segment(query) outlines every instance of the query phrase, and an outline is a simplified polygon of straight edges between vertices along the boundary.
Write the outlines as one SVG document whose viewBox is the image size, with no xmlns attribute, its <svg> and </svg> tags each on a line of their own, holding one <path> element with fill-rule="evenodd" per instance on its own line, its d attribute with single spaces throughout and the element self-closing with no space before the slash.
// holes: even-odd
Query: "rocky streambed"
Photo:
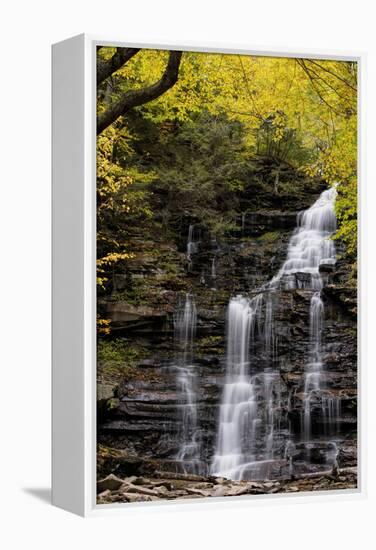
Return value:
<svg viewBox="0 0 376 550">
<path fill-rule="evenodd" d="M 164 500 L 205 498 L 210 497 L 231 497 L 245 495 L 251 495 L 341 490 L 346 489 L 355 489 L 357 485 L 357 477 L 356 468 L 347 468 L 294 479 L 271 480 L 262 482 L 254 481 L 234 481 L 223 478 L 207 477 L 187 474 L 183 475 L 163 473 L 158 474 L 153 477 L 145 477 L 133 476 L 120 478 L 112 474 L 98 481 L 97 486 L 97 504 L 133 502 L 146 502 Z"/>
</svg>

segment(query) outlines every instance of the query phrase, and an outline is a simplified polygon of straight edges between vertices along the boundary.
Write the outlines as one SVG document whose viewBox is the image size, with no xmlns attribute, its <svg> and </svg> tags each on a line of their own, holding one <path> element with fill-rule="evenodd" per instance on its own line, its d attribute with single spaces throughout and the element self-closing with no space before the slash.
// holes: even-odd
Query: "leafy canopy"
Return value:
<svg viewBox="0 0 376 550">
<path fill-rule="evenodd" d="M 357 166 L 357 67 L 356 62 L 183 52 L 177 82 L 158 98 L 135 108 L 106 129 L 98 138 L 97 150 L 98 198 L 98 273 L 100 286 L 107 286 L 112 266 L 132 257 L 133 252 L 129 247 L 129 236 L 132 227 L 142 219 L 152 219 L 157 205 L 153 197 L 153 189 L 157 188 L 168 195 L 169 207 L 178 217 L 190 208 L 198 216 L 211 220 L 213 232 L 231 230 L 231 199 L 234 191 L 242 189 L 247 181 L 250 160 L 257 154 L 285 161 L 310 175 L 323 177 L 329 184 L 337 183 L 338 199 L 336 205 L 339 227 L 336 237 L 344 240 L 348 256 L 356 258 Z M 156 50 L 141 50 L 118 70 L 99 85 L 97 109 L 100 114 L 129 91 L 141 89 L 158 81 L 166 66 L 169 52 Z M 97 54 L 102 62 L 114 56 L 115 48 L 102 47 Z M 221 203 L 229 215 L 211 217 L 211 203 L 217 209 Z"/>
</svg>

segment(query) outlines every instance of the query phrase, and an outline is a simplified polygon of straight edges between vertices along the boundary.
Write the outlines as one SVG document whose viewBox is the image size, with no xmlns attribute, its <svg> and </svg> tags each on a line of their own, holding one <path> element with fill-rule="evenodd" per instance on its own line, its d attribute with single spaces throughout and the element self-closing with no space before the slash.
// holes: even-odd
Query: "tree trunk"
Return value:
<svg viewBox="0 0 376 550">
<path fill-rule="evenodd" d="M 101 133 L 110 125 L 132 108 L 144 104 L 157 98 L 174 86 L 178 79 L 178 75 L 182 52 L 176 51 L 170 51 L 168 63 L 161 79 L 152 85 L 142 89 L 126 92 L 117 102 L 112 105 L 105 111 L 99 114 L 97 118 L 97 136 Z"/>
</svg>

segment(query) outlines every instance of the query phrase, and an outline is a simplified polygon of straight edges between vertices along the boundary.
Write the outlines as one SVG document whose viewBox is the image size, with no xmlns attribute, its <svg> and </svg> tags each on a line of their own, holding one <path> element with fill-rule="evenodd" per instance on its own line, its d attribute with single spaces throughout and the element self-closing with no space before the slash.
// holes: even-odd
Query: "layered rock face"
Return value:
<svg viewBox="0 0 376 550">
<path fill-rule="evenodd" d="M 207 476 L 213 474 L 213 463 L 218 444 L 220 409 L 228 373 L 227 311 L 230 298 L 240 294 L 250 300 L 276 275 L 286 258 L 288 244 L 296 225 L 298 212 L 312 205 L 324 189 L 323 183 L 310 180 L 299 197 L 257 196 L 262 206 L 257 208 L 251 185 L 241 198 L 242 212 L 236 218 L 238 230 L 220 240 L 214 239 L 204 227 L 197 226 L 190 217 L 170 241 L 157 237 L 152 241 L 140 241 L 141 252 L 127 274 L 117 274 L 112 299 L 102 301 L 100 306 L 113 320 L 113 335 L 138 350 L 133 368 L 124 373 L 105 364 L 98 363 L 98 441 L 101 446 L 98 462 L 98 477 L 114 473 L 122 477 L 137 475 L 153 476 L 157 472 Z M 249 349 L 246 374 L 252 382 L 254 407 L 252 444 L 248 454 L 258 466 L 246 468 L 239 480 L 281 480 L 333 470 L 357 467 L 357 348 L 356 289 L 349 284 L 349 267 L 342 258 L 338 244 L 336 265 L 324 264 L 319 268 L 323 286 L 320 292 L 324 314 L 319 353 L 324 375 L 319 391 L 309 391 L 309 431 L 307 425 L 307 366 L 310 354 L 312 289 L 306 287 L 307 273 L 296 271 L 294 288 L 281 287 L 275 293 L 265 292 L 260 302 Z M 122 291 L 128 285 L 137 285 L 140 281 L 151 290 L 141 305 L 122 299 Z M 194 302 L 194 332 L 184 332 L 184 311 L 188 299 Z M 266 347 L 265 325 L 272 312 L 272 323 Z M 168 258 L 168 269 L 161 267 L 160 257 Z M 241 433 L 241 446 L 250 434 Z M 161 252 L 157 259 L 152 252 L 156 247 Z M 176 319 L 180 311 L 180 322 L 178 331 Z"/>
</svg>

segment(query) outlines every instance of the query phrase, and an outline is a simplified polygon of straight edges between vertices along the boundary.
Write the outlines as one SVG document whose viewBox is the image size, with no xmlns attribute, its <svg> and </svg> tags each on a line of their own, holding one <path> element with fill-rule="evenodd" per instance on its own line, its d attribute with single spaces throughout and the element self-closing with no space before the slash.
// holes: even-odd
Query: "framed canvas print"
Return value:
<svg viewBox="0 0 376 550">
<path fill-rule="evenodd" d="M 361 417 L 361 390 L 359 362 L 358 249 L 359 143 L 361 56 L 231 49 L 221 46 L 143 45 L 98 39 L 82 35 L 53 46 L 53 500 L 56 505 L 84 515 L 100 510 L 164 502 L 208 502 L 214 499 L 299 496 L 328 498 L 362 492 L 364 475 L 360 453 Z"/>
</svg>

